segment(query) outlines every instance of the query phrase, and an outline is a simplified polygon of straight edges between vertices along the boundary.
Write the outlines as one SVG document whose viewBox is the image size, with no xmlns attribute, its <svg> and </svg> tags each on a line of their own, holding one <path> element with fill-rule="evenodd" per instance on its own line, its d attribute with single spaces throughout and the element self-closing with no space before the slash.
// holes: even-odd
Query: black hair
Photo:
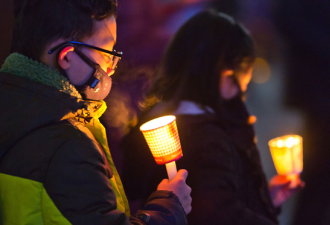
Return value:
<svg viewBox="0 0 330 225">
<path fill-rule="evenodd" d="M 150 107 L 150 102 L 154 103 L 161 100 L 172 102 L 174 109 L 180 101 L 185 100 L 193 101 L 203 106 L 208 106 L 220 114 L 222 102 L 219 90 L 220 72 L 224 69 L 230 69 L 234 70 L 236 78 L 253 64 L 255 57 L 255 49 L 253 41 L 247 30 L 228 15 L 211 10 L 207 10 L 199 13 L 194 16 L 183 25 L 178 31 L 172 40 L 167 50 L 147 98 L 145 106 Z"/>
<path fill-rule="evenodd" d="M 207 110 L 210 106 L 215 112 L 215 116 L 219 119 L 217 123 L 221 124 L 230 136 L 235 137 L 244 131 L 244 138 L 238 138 L 233 140 L 240 154 L 247 163 L 252 175 L 255 179 L 256 186 L 261 193 L 268 188 L 263 185 L 267 184 L 261 167 L 259 155 L 254 142 L 254 131 L 252 126 L 248 124 L 249 115 L 245 105 L 239 95 L 236 96 L 229 100 L 222 99 L 220 92 L 221 71 L 229 69 L 234 71 L 233 79 L 238 86 L 237 79 L 249 70 L 255 61 L 255 48 L 253 40 L 248 31 L 231 17 L 226 14 L 210 10 L 198 13 L 185 23 L 178 31 L 172 40 L 167 50 L 155 79 L 154 83 L 151 87 L 144 105 L 147 109 L 159 101 L 167 101 L 166 107 L 159 116 L 170 114 L 175 110 L 180 102 L 184 100 L 192 101 L 198 104 L 206 111 L 213 114 L 213 113 Z M 152 109 L 143 112 L 140 118 L 144 121 L 148 119 L 148 114 Z M 269 199 L 263 196 L 263 202 Z M 272 206 L 266 210 L 273 211 Z"/>
<path fill-rule="evenodd" d="M 71 40 L 81 41 L 93 35 L 93 19 L 98 20 L 102 20 L 113 15 L 116 16 L 117 8 L 117 0 L 15 0 L 14 5 L 15 23 L 12 42 L 11 52 L 17 52 L 35 60 L 39 60 L 46 46 L 55 40 L 61 38 Z"/>
</svg>

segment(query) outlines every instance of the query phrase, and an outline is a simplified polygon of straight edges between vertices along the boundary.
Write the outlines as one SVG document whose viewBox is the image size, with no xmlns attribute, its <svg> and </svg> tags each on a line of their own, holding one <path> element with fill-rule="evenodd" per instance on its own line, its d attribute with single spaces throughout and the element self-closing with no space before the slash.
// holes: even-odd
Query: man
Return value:
<svg viewBox="0 0 330 225">
<path fill-rule="evenodd" d="M 112 50 L 116 40 L 116 23 L 115 18 L 117 5 L 115 0 L 27 0 L 16 3 L 15 14 L 16 18 L 12 46 L 13 53 L 6 60 L 0 71 L 0 103 L 2 107 L 0 121 L 0 224 L 154 224 L 186 224 L 185 214 L 189 213 L 191 209 L 190 189 L 185 182 L 187 171 L 181 170 L 171 182 L 164 180 L 158 185 L 158 190 L 151 195 L 143 209 L 137 212 L 136 217 L 130 215 L 128 204 L 122 185 L 109 151 L 104 128 L 98 119 L 106 109 L 103 99 L 108 95 L 111 87 L 111 77 L 121 57 L 121 53 Z"/>
</svg>

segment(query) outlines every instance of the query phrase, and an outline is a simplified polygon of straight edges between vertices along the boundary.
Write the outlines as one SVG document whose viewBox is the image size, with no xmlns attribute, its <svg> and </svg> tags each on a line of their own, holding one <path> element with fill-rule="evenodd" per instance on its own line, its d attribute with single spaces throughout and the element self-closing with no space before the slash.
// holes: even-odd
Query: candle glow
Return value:
<svg viewBox="0 0 330 225">
<path fill-rule="evenodd" d="M 145 138 L 155 160 L 157 164 L 162 165 L 166 164 L 166 167 L 170 182 L 176 175 L 177 171 L 175 161 L 182 157 L 182 151 L 175 119 L 175 116 L 165 116 L 158 118 L 154 119 L 142 125 L 140 128 Z"/>
<path fill-rule="evenodd" d="M 182 157 L 182 151 L 176 124 L 175 120 L 175 116 L 166 116 L 154 119 L 142 125 L 140 128 L 146 140 L 154 158 L 157 164 L 162 165 L 178 160 Z"/>
<path fill-rule="evenodd" d="M 281 175 L 285 175 L 300 174 L 303 168 L 302 137 L 295 135 L 288 135 L 276 138 L 269 141 L 269 144 L 273 160 L 278 174 Z"/>
</svg>

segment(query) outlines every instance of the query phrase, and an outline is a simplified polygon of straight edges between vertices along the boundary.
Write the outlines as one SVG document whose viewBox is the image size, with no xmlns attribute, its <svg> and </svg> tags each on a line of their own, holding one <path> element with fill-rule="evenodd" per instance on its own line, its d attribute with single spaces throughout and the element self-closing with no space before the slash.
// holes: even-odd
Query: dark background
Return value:
<svg viewBox="0 0 330 225">
<path fill-rule="evenodd" d="M 243 23 L 251 32 L 257 44 L 258 57 L 250 86 L 248 92 L 247 104 L 251 113 L 257 116 L 256 130 L 258 137 L 258 143 L 265 172 L 269 179 L 276 174 L 267 143 L 272 138 L 292 133 L 303 135 L 304 141 L 304 160 L 305 164 L 303 176 L 307 183 L 307 195 L 315 199 L 311 193 L 318 192 L 318 188 L 322 185 L 325 192 L 330 189 L 330 181 L 327 175 L 323 175 L 323 182 L 311 181 L 310 177 L 319 174 L 329 174 L 330 169 L 313 166 L 318 164 L 319 159 L 313 155 L 321 155 L 325 164 L 327 164 L 329 143 L 321 140 L 327 140 L 327 127 L 330 128 L 328 104 L 330 97 L 328 91 L 330 84 L 328 64 L 330 48 L 330 21 L 329 16 L 330 5 L 328 0 L 316 0 L 312 1 L 302 0 L 163 0 L 118 0 L 119 7 L 117 20 L 118 28 L 118 40 L 115 49 L 124 52 L 122 61 L 113 78 L 113 88 L 107 99 L 108 110 L 102 118 L 107 130 L 110 148 L 119 172 L 121 172 L 121 153 L 118 146 L 121 138 L 127 131 L 127 126 L 136 123 L 141 101 L 164 51 L 173 34 L 183 22 L 200 10 L 211 7 L 231 15 Z M 14 19 L 13 14 L 12 0 L 0 0 L 0 66 L 9 54 Z M 308 214 L 311 220 L 305 224 L 330 224 L 327 214 L 330 209 L 330 199 L 323 197 L 324 201 L 310 204 L 316 212 L 305 209 L 305 213 L 300 213 L 297 217 L 307 221 L 302 215 Z M 282 225 L 293 224 L 293 216 L 297 208 L 297 195 L 283 205 L 280 221 Z M 309 201 L 307 197 L 303 202 L 308 206 Z M 313 216 L 321 219 L 317 223 Z M 322 124 L 322 126 L 314 126 L 310 124 Z M 313 136 L 309 130 L 313 130 L 313 134 L 318 134 Z M 299 221 L 295 224 L 304 224 Z"/>
</svg>

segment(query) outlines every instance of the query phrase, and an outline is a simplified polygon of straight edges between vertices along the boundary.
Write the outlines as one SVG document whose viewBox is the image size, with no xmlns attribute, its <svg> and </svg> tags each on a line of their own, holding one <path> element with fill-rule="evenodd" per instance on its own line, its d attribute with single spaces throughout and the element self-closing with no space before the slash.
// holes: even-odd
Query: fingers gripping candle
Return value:
<svg viewBox="0 0 330 225">
<path fill-rule="evenodd" d="M 140 128 L 145 138 L 153 156 L 155 160 L 158 165 L 162 165 L 166 164 L 166 167 L 170 182 L 174 178 L 177 172 L 175 161 L 182 157 L 182 151 L 175 119 L 175 116 L 164 116 L 152 120 L 142 125 Z"/>
</svg>

